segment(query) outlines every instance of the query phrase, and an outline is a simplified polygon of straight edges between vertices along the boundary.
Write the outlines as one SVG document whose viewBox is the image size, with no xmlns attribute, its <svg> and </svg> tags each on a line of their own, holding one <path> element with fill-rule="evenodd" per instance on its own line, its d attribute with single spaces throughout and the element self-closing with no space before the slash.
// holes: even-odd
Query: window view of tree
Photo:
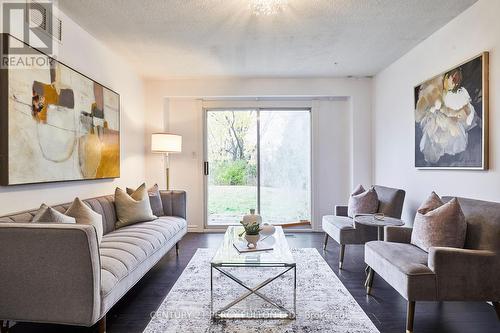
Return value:
<svg viewBox="0 0 500 333">
<path fill-rule="evenodd" d="M 257 144 L 257 117 L 260 116 L 260 199 L 261 214 L 264 220 L 274 223 L 286 223 L 310 220 L 310 120 L 309 111 L 241 110 L 229 110 L 225 111 L 208 111 L 207 116 L 207 150 L 210 169 L 208 180 L 208 223 L 219 225 L 236 224 L 250 209 L 258 207 L 257 196 L 257 179 L 258 175 L 257 160 L 258 149 Z"/>
<path fill-rule="evenodd" d="M 257 136 L 257 122 L 256 111 L 239 111 L 215 111 L 207 113 L 207 150 L 210 169 L 208 183 L 208 208 L 209 224 L 236 224 L 247 211 L 252 208 L 257 209 L 257 151 L 256 146 Z"/>
</svg>

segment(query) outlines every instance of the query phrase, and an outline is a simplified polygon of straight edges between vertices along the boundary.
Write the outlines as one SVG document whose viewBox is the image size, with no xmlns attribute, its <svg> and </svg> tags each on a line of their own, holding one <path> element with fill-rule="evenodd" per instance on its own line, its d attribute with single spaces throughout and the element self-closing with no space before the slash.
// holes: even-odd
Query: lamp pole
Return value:
<svg viewBox="0 0 500 333">
<path fill-rule="evenodd" d="M 165 157 L 166 173 L 166 190 L 170 190 L 170 184 L 169 167 L 169 152 L 165 153 Z"/>
</svg>

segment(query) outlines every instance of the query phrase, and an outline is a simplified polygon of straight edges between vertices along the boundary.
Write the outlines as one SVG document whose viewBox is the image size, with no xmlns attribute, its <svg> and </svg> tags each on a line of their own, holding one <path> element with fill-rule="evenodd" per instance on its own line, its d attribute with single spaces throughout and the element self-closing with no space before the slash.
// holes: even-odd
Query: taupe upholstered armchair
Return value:
<svg viewBox="0 0 500 333">
<path fill-rule="evenodd" d="M 324 244 L 323 248 L 326 249 L 329 236 L 340 244 L 339 267 L 342 270 L 345 251 L 345 246 L 351 244 L 365 244 L 366 242 L 378 239 L 377 227 L 368 226 L 356 223 L 347 214 L 347 206 L 335 206 L 335 215 L 329 215 L 323 216 L 322 222 L 322 226 L 325 233 Z M 401 218 L 405 194 L 404 190 L 376 185 L 374 187 L 379 199 L 379 203 L 378 212 L 390 217 Z"/>
<path fill-rule="evenodd" d="M 373 272 L 377 273 L 404 297 L 408 301 L 406 331 L 413 332 L 415 301 L 492 301 L 500 320 L 500 203 L 489 202 L 470 199 L 459 198 L 460 204 L 466 218 L 467 226 L 466 240 L 464 249 L 441 247 L 431 247 L 428 253 L 410 243 L 411 239 L 412 229 L 404 227 L 385 227 L 385 241 L 376 241 L 368 242 L 365 247 L 365 262 L 370 268 L 366 284 L 368 295 L 371 291 L 373 280 Z M 451 197 L 444 197 L 443 201 L 449 201 Z"/>
</svg>

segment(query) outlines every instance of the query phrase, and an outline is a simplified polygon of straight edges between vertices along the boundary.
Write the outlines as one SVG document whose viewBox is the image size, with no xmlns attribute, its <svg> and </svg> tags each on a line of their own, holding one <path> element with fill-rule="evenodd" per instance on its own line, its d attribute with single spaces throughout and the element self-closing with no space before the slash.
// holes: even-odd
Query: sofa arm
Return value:
<svg viewBox="0 0 500 333">
<path fill-rule="evenodd" d="M 405 227 L 391 226 L 385 226 L 384 229 L 384 240 L 388 242 L 405 243 L 409 244 L 411 241 L 412 228 Z"/>
<path fill-rule="evenodd" d="M 72 224 L 24 223 L 0 223 L 0 295 L 1 300 L 0 319 L 17 321 L 44 322 L 90 326 L 99 320 L 101 304 L 100 291 L 100 261 L 97 237 L 94 227 L 90 225 Z"/>
<path fill-rule="evenodd" d="M 164 212 L 165 216 L 174 216 L 181 217 L 186 219 L 186 192 L 182 190 L 161 190 L 160 193 L 161 198 Z"/>
<path fill-rule="evenodd" d="M 348 207 L 346 206 L 340 205 L 336 205 L 334 208 L 335 215 L 338 216 L 343 216 L 347 217 L 348 215 Z"/>
<path fill-rule="evenodd" d="M 495 301 L 500 300 L 500 286 L 498 282 L 500 279 L 500 257 L 494 252 L 483 250 L 476 250 L 442 247 L 432 247 L 429 249 L 428 262 L 428 267 L 436 273 L 438 286 L 437 290 L 439 299 L 446 300 Z"/>
</svg>

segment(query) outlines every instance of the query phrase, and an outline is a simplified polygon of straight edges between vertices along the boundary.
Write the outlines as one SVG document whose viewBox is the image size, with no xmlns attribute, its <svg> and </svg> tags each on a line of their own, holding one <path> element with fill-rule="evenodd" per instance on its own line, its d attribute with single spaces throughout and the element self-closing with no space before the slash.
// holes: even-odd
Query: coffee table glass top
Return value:
<svg viewBox="0 0 500 333">
<path fill-rule="evenodd" d="M 234 241 L 245 241 L 243 237 L 238 237 L 243 231 L 243 227 L 237 226 L 230 226 L 226 231 L 223 240 L 211 262 L 212 266 L 294 266 L 295 262 L 289 247 L 283 231 L 281 227 L 277 226 L 274 234 L 264 239 L 265 236 L 261 237 L 261 242 L 265 242 L 266 246 L 272 244 L 273 250 L 265 251 L 259 251 L 247 253 L 239 253 L 233 245 Z"/>
</svg>

